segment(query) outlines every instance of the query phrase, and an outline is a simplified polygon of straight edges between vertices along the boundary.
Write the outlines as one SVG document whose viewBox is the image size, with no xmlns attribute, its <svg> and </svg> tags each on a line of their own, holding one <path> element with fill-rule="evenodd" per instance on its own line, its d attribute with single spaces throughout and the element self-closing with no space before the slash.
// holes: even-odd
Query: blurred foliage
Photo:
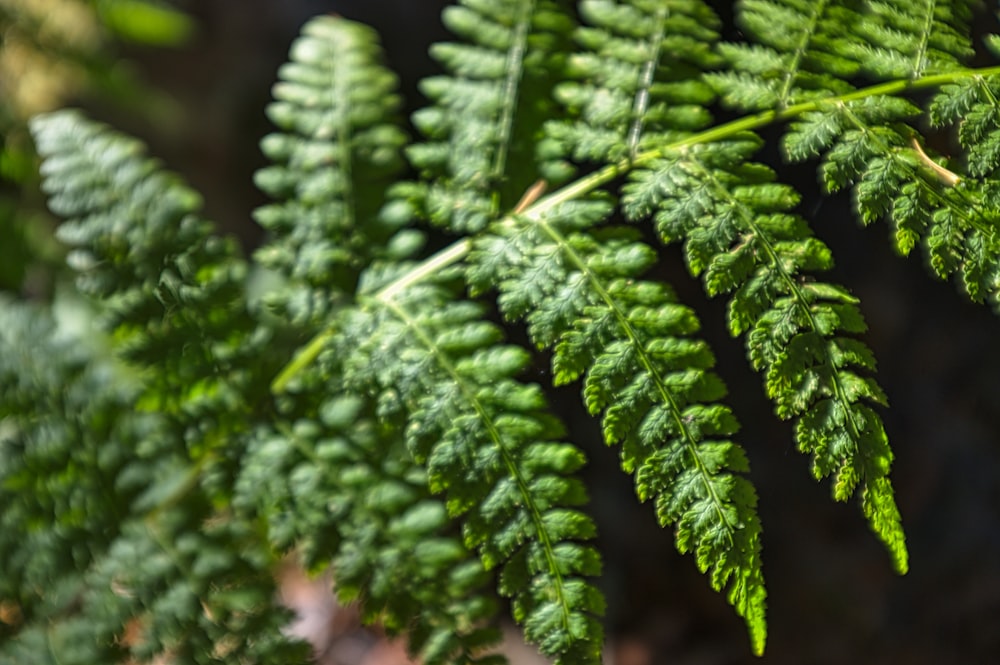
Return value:
<svg viewBox="0 0 1000 665">
<path fill-rule="evenodd" d="M 105 25 L 118 37 L 125 41 L 161 46 L 175 46 L 188 40 L 194 31 L 195 25 L 188 16 L 161 2 L 151 2 L 144 0 L 98 0 L 97 5 L 98 15 Z"/>
<path fill-rule="evenodd" d="M 59 270 L 61 251 L 51 239 L 51 224 L 38 190 L 36 157 L 26 127 L 27 118 L 91 95 L 122 103 L 142 89 L 116 58 L 115 46 L 122 42 L 161 47 L 179 46 L 191 38 L 195 28 L 192 18 L 168 4 L 154 0 L 0 0 L 0 290 L 41 296 L 50 294 L 54 273 Z"/>
</svg>

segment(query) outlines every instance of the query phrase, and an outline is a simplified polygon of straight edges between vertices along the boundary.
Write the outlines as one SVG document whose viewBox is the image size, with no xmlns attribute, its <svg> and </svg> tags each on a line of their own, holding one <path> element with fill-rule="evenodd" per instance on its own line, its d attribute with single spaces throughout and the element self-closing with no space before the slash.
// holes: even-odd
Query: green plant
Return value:
<svg viewBox="0 0 1000 665">
<path fill-rule="evenodd" d="M 0 600 L 8 609 L 0 659 L 47 652 L 55 662 L 98 662 L 166 653 L 177 662 L 244 662 L 293 657 L 270 601 L 270 570 L 279 556 L 295 549 L 315 568 L 332 561 L 340 596 L 359 601 L 367 617 L 408 634 L 411 648 L 429 663 L 494 661 L 496 587 L 531 641 L 562 664 L 600 661 L 603 600 L 593 581 L 602 567 L 578 472 L 585 459 L 550 413 L 543 389 L 522 379 L 533 352 L 509 343 L 490 315 L 493 302 L 506 321 L 523 321 L 533 345 L 551 354 L 551 379 L 556 385 L 580 382 L 584 401 L 660 521 L 747 623 L 752 652 L 763 653 L 766 635 L 760 523 L 746 455 L 734 440 L 738 427 L 694 313 L 648 272 L 658 257 L 637 226 L 651 223 L 664 243 L 682 243 L 688 268 L 711 297 L 727 297 L 729 332 L 741 338 L 779 418 L 791 420 L 817 480 L 832 476 L 834 499 L 859 498 L 863 513 L 901 574 L 908 558 L 889 476 L 891 453 L 878 410 L 885 405 L 858 300 L 818 275 L 832 266 L 832 255 L 797 211 L 799 195 L 754 157 L 764 142 L 754 131 L 777 125 L 788 160 L 818 159 L 827 190 L 852 189 L 862 222 L 889 221 L 900 254 L 920 245 L 940 278 L 956 278 L 971 300 L 994 302 L 1000 285 L 997 240 L 1000 66 L 970 70 L 972 2 L 817 2 L 746 0 L 736 12 L 746 43 L 721 42 L 714 13 L 697 0 L 582 0 L 575 9 L 551 0 L 465 0 L 445 11 L 445 24 L 463 40 L 433 47 L 445 73 L 423 83 L 431 105 L 412 118 L 423 139 L 410 144 L 400 122 L 394 77 L 382 67 L 374 34 L 334 16 L 314 19 L 294 46 L 267 113 L 280 129 L 261 144 L 273 165 L 259 172 L 256 183 L 276 201 L 256 213 L 272 239 L 254 255 L 261 277 L 247 288 L 248 264 L 198 216 L 198 197 L 145 156 L 139 144 L 70 111 L 40 117 L 33 124 L 51 209 L 68 220 L 58 231 L 108 337 L 98 339 L 30 304 L 5 305 L 0 375 L 4 391 Z M 927 154 L 925 119 L 935 131 L 956 128 L 962 158 L 949 163 Z M 458 239 L 429 254 L 420 220 Z M 709 110 L 718 103 L 735 117 L 715 124 Z M 403 179 L 404 153 L 416 177 Z"/>
</svg>

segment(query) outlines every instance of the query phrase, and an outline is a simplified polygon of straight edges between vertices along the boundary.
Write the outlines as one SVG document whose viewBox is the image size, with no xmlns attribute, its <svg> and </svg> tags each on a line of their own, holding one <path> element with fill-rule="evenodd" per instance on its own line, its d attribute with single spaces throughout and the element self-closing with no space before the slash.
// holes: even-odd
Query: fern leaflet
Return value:
<svg viewBox="0 0 1000 665">
<path fill-rule="evenodd" d="M 805 3 L 794 0 L 748 0 L 739 4 L 738 19 L 744 29 L 756 38 L 753 44 L 725 43 L 718 45 L 729 66 L 727 71 L 708 74 L 707 79 L 720 93 L 725 104 L 745 110 L 784 108 L 803 101 L 842 93 L 852 89 L 845 81 L 856 73 L 858 65 L 843 55 L 845 27 L 860 20 L 854 2 L 839 3 L 826 0 Z"/>
<path fill-rule="evenodd" d="M 704 107 L 713 100 L 712 90 L 695 75 L 720 63 L 711 50 L 717 19 L 701 2 L 683 1 L 620 3 L 607 0 L 585 0 L 579 10 L 588 24 L 577 29 L 573 36 L 584 50 L 569 57 L 567 70 L 571 78 L 558 86 L 553 95 L 565 107 L 572 120 L 553 120 L 545 125 L 545 136 L 538 149 L 541 159 L 551 162 L 545 174 L 555 180 L 566 179 L 576 168 L 564 158 L 579 162 L 614 163 L 660 145 L 686 133 L 704 128 L 712 119 Z"/>
<path fill-rule="evenodd" d="M 538 387 L 519 384 L 513 376 L 523 370 L 527 356 L 515 347 L 497 346 L 499 329 L 480 320 L 480 308 L 466 301 L 452 302 L 451 287 L 423 282 L 398 293 L 384 289 L 362 299 L 363 308 L 349 314 L 343 326 L 345 347 L 353 350 L 345 372 L 346 380 L 359 391 L 378 390 L 383 409 L 404 408 L 407 413 L 407 444 L 414 458 L 427 467 L 430 490 L 445 493 L 449 514 L 462 517 L 466 545 L 477 549 L 486 568 L 500 567 L 499 592 L 512 597 L 514 618 L 524 623 L 526 637 L 562 663 L 588 663 L 600 660 L 601 631 L 595 617 L 603 611 L 604 599 L 584 578 L 599 573 L 600 561 L 595 550 L 581 542 L 595 535 L 590 519 L 574 508 L 587 500 L 582 484 L 570 475 L 584 460 L 571 445 L 554 442 L 562 427 L 542 411 L 545 402 Z M 399 271 L 388 267 L 370 273 L 367 293 Z"/>
<path fill-rule="evenodd" d="M 275 164 L 258 171 L 255 181 L 259 187 L 279 202 L 258 209 L 254 216 L 263 227 L 284 241 L 270 243 L 255 254 L 261 264 L 285 274 L 298 285 L 294 301 L 286 291 L 280 304 L 270 295 L 269 304 L 293 322 L 323 323 L 330 315 L 331 304 L 326 300 L 354 292 L 358 273 L 399 227 L 399 221 L 380 209 L 388 185 L 402 166 L 400 150 L 406 140 L 395 115 L 399 103 L 394 76 L 379 63 L 380 51 L 374 33 L 364 26 L 333 17 L 320 17 L 308 23 L 290 51 L 290 61 L 281 69 L 268 115 L 281 129 L 262 140 L 262 150 Z"/>
<path fill-rule="evenodd" d="M 366 620 L 379 620 L 391 631 L 406 631 L 410 650 L 427 663 L 491 663 L 503 659 L 482 653 L 499 640 L 499 632 L 489 623 L 498 608 L 486 586 L 491 577 L 453 531 L 443 503 L 430 494 L 425 470 L 411 459 L 402 440 L 384 421 L 401 419 L 362 393 L 347 391 L 341 382 L 347 350 L 337 348 L 327 325 L 352 302 L 360 273 L 377 257 L 405 256 L 423 241 L 413 230 L 392 234 L 401 224 L 399 216 L 377 204 L 384 200 L 389 176 L 398 169 L 403 138 L 396 116 L 395 78 L 382 66 L 380 49 L 371 30 L 336 17 L 318 17 L 305 26 L 275 89 L 277 100 L 268 110 L 282 130 L 265 138 L 261 147 L 276 163 L 258 173 L 257 182 L 277 200 L 257 212 L 258 219 L 271 231 L 271 239 L 256 255 L 282 277 L 284 282 L 263 300 L 297 339 L 319 334 L 295 372 L 276 382 L 280 415 L 274 425 L 259 427 L 251 441 L 233 501 L 244 510 L 265 515 L 272 544 L 283 552 L 295 549 L 313 569 L 332 565 L 337 593 L 343 601 L 359 600 Z"/>
<path fill-rule="evenodd" d="M 435 104 L 415 113 L 413 122 L 426 136 L 428 141 L 411 146 L 407 154 L 426 181 L 399 187 L 398 196 L 409 200 L 422 217 L 458 233 L 481 231 L 502 209 L 512 205 L 534 178 L 531 172 L 512 168 L 511 164 L 530 163 L 537 129 L 548 115 L 543 93 L 551 87 L 555 73 L 561 70 L 561 48 L 572 22 L 558 3 L 547 0 L 499 0 L 492 2 L 467 0 L 444 10 L 443 23 L 467 42 L 438 44 L 431 51 L 449 74 L 423 80 L 421 89 Z"/>
<path fill-rule="evenodd" d="M 756 497 L 751 485 L 737 473 L 749 470 L 743 451 L 728 439 L 739 427 L 729 409 L 715 402 L 725 393 L 723 384 L 710 370 L 715 360 L 703 342 L 689 338 L 699 325 L 691 311 L 677 304 L 664 285 L 635 279 L 653 262 L 653 252 L 625 229 L 589 230 L 611 212 L 605 201 L 570 202 L 527 217 L 512 217 L 493 226 L 474 251 L 470 279 L 481 289 L 497 284 L 500 306 L 507 317 L 526 319 L 531 337 L 541 347 L 554 347 L 553 367 L 555 383 L 568 383 L 585 374 L 584 397 L 589 412 L 602 415 L 605 441 L 622 444 L 622 468 L 636 475 L 637 492 L 642 500 L 655 499 L 661 524 L 676 524 L 678 549 L 694 552 L 700 570 L 710 571 L 713 588 L 728 591 L 729 600 L 748 623 L 755 651 L 763 651 L 765 594 L 760 564 L 760 525 L 755 511 Z"/>
<path fill-rule="evenodd" d="M 915 2 L 900 0 L 881 0 L 866 3 L 868 10 L 862 20 L 853 24 L 851 32 L 867 42 L 864 46 L 855 43 L 848 49 L 863 66 L 865 72 L 879 79 L 915 79 L 926 75 L 955 69 L 974 54 L 969 33 L 969 24 L 975 2 L 968 0 L 954 0 L 950 2 L 935 0 L 922 0 Z"/>
<path fill-rule="evenodd" d="M 145 148 L 71 111 L 37 117 L 32 124 L 52 209 L 70 218 L 60 229 L 60 237 L 75 248 L 70 260 L 79 272 L 80 290 L 102 301 L 107 313 L 103 323 L 113 332 L 121 355 L 140 372 L 137 408 L 164 419 L 162 433 L 141 442 L 142 465 L 155 474 L 120 479 L 115 489 L 125 514 L 120 536 L 90 565 L 81 590 L 80 614 L 102 616 L 103 633 L 96 640 L 145 660 L 166 653 L 180 662 L 192 662 L 214 652 L 230 662 L 259 658 L 302 658 L 303 649 L 291 647 L 279 632 L 285 616 L 269 606 L 273 585 L 270 550 L 254 538 L 253 524 L 236 519 L 224 506 L 232 488 L 252 407 L 264 396 L 251 368 L 275 371 L 269 361 L 249 361 L 267 333 L 254 333 L 245 306 L 241 281 L 246 272 L 231 243 L 210 235 L 211 226 L 197 215 L 198 197 L 143 154 Z M 230 637 L 246 629 L 262 636 L 256 642 L 234 643 Z M 129 624 L 138 637 L 119 645 L 117 635 Z M 65 642 L 52 657 L 58 661 L 71 646 Z M 135 496 L 135 482 L 150 485 Z"/>
</svg>

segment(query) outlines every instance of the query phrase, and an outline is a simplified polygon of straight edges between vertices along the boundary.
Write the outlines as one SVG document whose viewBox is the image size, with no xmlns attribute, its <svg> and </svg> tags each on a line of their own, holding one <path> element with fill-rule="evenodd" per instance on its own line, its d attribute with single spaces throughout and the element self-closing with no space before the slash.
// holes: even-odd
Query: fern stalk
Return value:
<svg viewBox="0 0 1000 665">
<path fill-rule="evenodd" d="M 828 106 L 882 96 L 899 95 L 955 83 L 964 79 L 1000 76 L 1000 65 L 932 75 L 913 80 L 886 82 L 815 101 L 798 103 L 781 110 L 768 110 L 733 120 L 654 149 L 643 151 L 632 159 L 624 159 L 580 178 L 544 196 L 517 213 L 519 217 L 535 221 L 563 203 L 578 199 L 612 182 L 634 169 L 647 165 L 654 160 L 692 146 L 724 140 L 742 133 L 789 121 Z M 469 238 L 462 238 L 417 264 L 381 289 L 381 296 L 393 295 L 449 266 L 464 260 L 472 248 Z M 510 217 L 501 217 L 498 221 L 504 224 Z"/>
</svg>

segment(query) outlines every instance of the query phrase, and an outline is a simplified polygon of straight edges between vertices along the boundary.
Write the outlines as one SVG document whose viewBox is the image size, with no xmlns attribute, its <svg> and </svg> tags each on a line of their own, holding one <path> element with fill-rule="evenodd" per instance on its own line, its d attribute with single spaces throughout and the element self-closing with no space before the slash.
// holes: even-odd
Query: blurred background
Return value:
<svg viewBox="0 0 1000 665">
<path fill-rule="evenodd" d="M 760 155 L 803 193 L 801 210 L 839 261 L 832 277 L 858 294 L 871 329 L 866 339 L 881 364 L 879 378 L 892 403 L 883 415 L 896 456 L 893 478 L 910 543 L 911 573 L 898 578 L 855 505 L 833 504 L 828 483 L 813 483 L 806 458 L 795 450 L 791 428 L 775 419 L 758 377 L 747 366 L 743 344 L 725 334 L 723 301 L 705 301 L 700 285 L 686 276 L 678 249 L 664 249 L 659 270 L 698 311 L 743 426 L 740 438 L 750 456 L 763 521 L 770 630 L 767 655 L 753 659 L 742 623 L 696 569 L 691 558 L 676 554 L 671 534 L 657 527 L 651 506 L 637 506 L 629 479 L 618 471 L 616 452 L 601 445 L 595 423 L 581 410 L 576 386 L 552 392 L 575 441 L 588 451 L 593 513 L 599 525 L 606 572 L 600 584 L 608 598 L 609 662 L 618 665 L 720 665 L 730 663 L 992 663 L 1000 647 L 1000 319 L 987 308 L 967 303 L 953 286 L 933 279 L 917 254 L 903 260 L 891 250 L 885 226 L 859 227 L 849 196 L 821 197 L 812 169 L 782 167 L 777 149 Z M 277 70 L 301 24 L 312 15 L 332 12 L 371 24 L 381 32 L 390 66 L 399 73 L 409 109 L 420 108 L 417 80 L 435 71 L 426 46 L 447 36 L 438 19 L 444 0 L 179 0 L 167 6 L 129 0 L 0 0 L 0 288 L 42 298 L 49 292 L 62 255 L 49 236 L 52 224 L 41 204 L 25 120 L 32 114 L 70 103 L 147 141 L 152 151 L 204 193 L 207 214 L 251 250 L 263 238 L 250 213 L 264 200 L 252 185 L 252 173 L 264 163 L 256 144 L 270 129 L 263 112 Z M 285 578 L 286 601 L 304 611 L 302 630 L 323 636 L 329 665 L 390 665 L 406 662 L 399 647 L 360 627 L 350 609 L 336 608 L 326 592 L 330 580 L 310 581 L 291 569 Z M 531 651 L 511 645 L 513 665 L 538 662 Z M 979 30 L 996 30 L 995 17 L 984 12 Z M 720 15 L 731 17 L 730 3 L 716 2 Z"/>
</svg>

